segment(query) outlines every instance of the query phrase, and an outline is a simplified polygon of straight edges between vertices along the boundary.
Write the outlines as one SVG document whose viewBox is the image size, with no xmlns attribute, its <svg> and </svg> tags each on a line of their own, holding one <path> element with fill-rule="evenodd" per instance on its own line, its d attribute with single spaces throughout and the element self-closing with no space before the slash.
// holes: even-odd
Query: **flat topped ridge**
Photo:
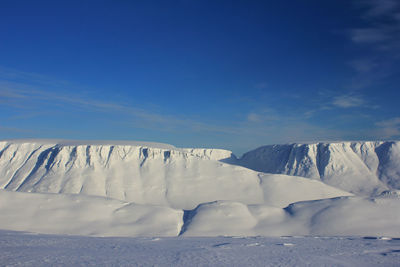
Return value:
<svg viewBox="0 0 400 267">
<path fill-rule="evenodd" d="M 1 140 L 1 142 L 5 142 L 17 144 L 32 143 L 36 144 L 51 145 L 71 146 L 90 145 L 107 145 L 130 146 L 136 146 L 153 148 L 168 149 L 173 149 L 173 150 L 177 149 L 175 146 L 168 144 L 154 142 L 140 141 L 118 140 L 79 140 L 57 139 L 9 139 L 7 140 Z"/>
<path fill-rule="evenodd" d="M 39 145 L 62 146 L 128 146 L 144 148 L 148 148 L 164 150 L 169 150 L 178 151 L 184 153 L 188 153 L 199 156 L 208 156 L 206 157 L 217 159 L 217 160 L 230 157 L 233 153 L 231 151 L 223 149 L 207 148 L 178 148 L 174 146 L 169 144 L 153 142 L 141 141 L 117 140 L 79 140 L 57 139 L 9 139 L 7 140 L 0 140 L 0 143 L 19 144 L 35 144 Z"/>
</svg>

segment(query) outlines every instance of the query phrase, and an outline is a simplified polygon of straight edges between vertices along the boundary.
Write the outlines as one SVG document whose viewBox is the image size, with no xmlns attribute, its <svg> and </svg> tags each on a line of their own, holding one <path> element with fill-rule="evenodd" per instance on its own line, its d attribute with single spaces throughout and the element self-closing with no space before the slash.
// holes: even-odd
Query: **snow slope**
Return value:
<svg viewBox="0 0 400 267">
<path fill-rule="evenodd" d="M 328 184 L 356 194 L 367 195 L 376 195 L 385 190 L 393 190 L 400 189 L 400 142 L 343 142 L 337 143 L 297 144 L 263 146 L 244 154 L 236 163 L 254 170 L 270 173 L 278 173 L 305 177 L 320 180 Z"/>
<path fill-rule="evenodd" d="M 163 206 L 143 205 L 132 203 L 123 202 L 107 198 L 79 195 L 57 194 L 39 194 L 12 192 L 0 190 L 0 229 L 35 232 L 39 233 L 56 234 L 95 235 L 96 236 L 177 236 L 181 230 L 183 211 Z"/>
<path fill-rule="evenodd" d="M 246 204 L 257 204 L 266 203 L 270 205 L 284 206 L 295 201 L 308 200 L 350 195 L 350 194 L 319 182 L 280 175 L 266 175 L 238 166 L 223 163 L 217 160 L 231 157 L 231 151 L 208 149 L 188 149 L 162 148 L 132 145 L 83 145 L 40 143 L 27 143 L 1 142 L 0 147 L 0 187 L 11 191 L 53 193 L 61 193 L 103 196 L 119 200 L 141 204 L 161 205 L 179 209 L 194 209 L 198 204 L 218 200 L 230 200 L 242 202 Z"/>
<path fill-rule="evenodd" d="M 284 208 L 276 207 L 263 204 L 247 205 L 239 202 L 229 201 L 217 201 L 201 204 L 191 210 L 178 210 L 163 206 L 147 205 L 123 202 L 107 198 L 80 195 L 25 193 L 0 190 L 0 229 L 42 233 L 105 236 L 175 236 L 179 235 L 188 236 L 253 236 L 258 235 L 267 236 L 310 235 L 336 236 L 343 235 L 364 235 L 400 237 L 400 197 L 384 197 L 372 199 L 367 199 L 356 197 L 346 197 L 293 203 Z"/>
<path fill-rule="evenodd" d="M 400 198 L 382 198 L 368 199 L 357 197 L 344 197 L 340 198 L 310 201 L 294 203 L 285 208 L 280 208 L 263 205 L 247 205 L 238 202 L 220 201 L 202 204 L 192 211 L 187 211 L 185 215 L 186 219 L 183 228 L 183 236 L 215 236 L 219 235 L 236 236 L 282 236 L 299 235 L 337 236 L 356 235 L 389 236 L 400 237 Z"/>
</svg>

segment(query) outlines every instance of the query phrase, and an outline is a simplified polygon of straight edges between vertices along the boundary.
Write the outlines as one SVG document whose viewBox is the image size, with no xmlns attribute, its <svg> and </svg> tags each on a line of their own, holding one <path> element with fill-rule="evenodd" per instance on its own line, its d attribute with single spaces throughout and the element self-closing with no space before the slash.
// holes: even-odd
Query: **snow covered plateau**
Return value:
<svg viewBox="0 0 400 267">
<path fill-rule="evenodd" d="M 199 249 L 209 246 L 213 252 L 236 248 L 238 252 L 254 243 L 257 251 L 275 244 L 310 243 L 310 250 L 320 240 L 312 237 L 331 236 L 326 243 L 335 246 L 342 242 L 342 246 L 353 241 L 364 246 L 369 237 L 375 237 L 372 250 L 377 252 L 361 257 L 362 251 L 357 250 L 357 254 L 369 265 L 385 255 L 384 265 L 390 266 L 399 259 L 400 244 L 396 241 L 400 234 L 400 142 L 352 142 L 280 145 L 265 146 L 249 152 L 237 159 L 230 151 L 219 149 L 179 148 L 169 145 L 156 143 L 105 141 L 84 142 L 52 140 L 10 140 L 0 142 L 0 229 L 5 230 L 0 233 L 0 261 L 16 265 L 19 261 L 13 261 L 4 254 L 10 242 L 29 250 L 21 244 L 27 239 L 41 239 L 44 247 L 49 246 L 53 237 L 69 241 L 68 235 L 107 237 L 136 237 L 133 242 L 118 238 L 118 244 L 127 242 L 132 246 L 150 245 L 148 249 L 162 249 L 150 242 L 150 237 L 161 237 L 176 249 L 180 240 Z M 275 246 L 275 257 L 284 250 L 295 249 L 290 245 Z M 327 257 L 327 266 L 340 265 L 345 261 Z M 41 234 L 36 237 L 11 231 L 21 231 Z M 88 237 L 73 237 L 84 242 L 96 242 Z M 322 257 L 311 265 L 321 265 Z M 269 238 L 248 239 L 257 235 Z M 294 236 L 312 236 L 294 240 Z M 246 237 L 238 241 L 231 236 Z M 282 264 L 286 266 L 297 265 L 295 260 L 290 264 Z M 260 262 L 254 265 L 269 265 Z M 299 250 L 292 255 L 302 254 Z M 58 263 L 51 260 L 49 265 Z M 10 251 L 13 256 L 17 251 Z"/>
</svg>

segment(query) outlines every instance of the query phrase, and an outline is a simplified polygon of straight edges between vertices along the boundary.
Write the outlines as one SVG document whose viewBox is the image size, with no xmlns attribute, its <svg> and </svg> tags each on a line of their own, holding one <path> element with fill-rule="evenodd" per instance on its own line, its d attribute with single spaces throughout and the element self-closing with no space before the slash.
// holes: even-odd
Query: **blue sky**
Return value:
<svg viewBox="0 0 400 267">
<path fill-rule="evenodd" d="M 318 141 L 400 139 L 400 4 L 397 0 L 281 1 L 209 1 L 191 0 L 169 1 L 12 1 L 0 1 L 0 138 L 49 138 L 138 140 L 163 142 L 182 147 L 214 147 L 230 149 L 239 154 L 264 144 Z"/>
</svg>

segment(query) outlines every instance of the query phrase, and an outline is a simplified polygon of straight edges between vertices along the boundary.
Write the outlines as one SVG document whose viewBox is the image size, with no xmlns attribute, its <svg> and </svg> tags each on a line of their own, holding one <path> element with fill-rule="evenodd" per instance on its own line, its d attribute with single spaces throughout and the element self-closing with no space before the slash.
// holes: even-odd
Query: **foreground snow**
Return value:
<svg viewBox="0 0 400 267">
<path fill-rule="evenodd" d="M 0 261 L 2 266 L 397 266 L 400 261 L 400 239 L 387 238 L 355 237 L 278 237 L 274 238 L 256 237 L 241 237 L 185 238 L 181 237 L 169 238 L 108 238 L 73 236 L 40 235 L 17 232 L 0 231 Z"/>
</svg>

